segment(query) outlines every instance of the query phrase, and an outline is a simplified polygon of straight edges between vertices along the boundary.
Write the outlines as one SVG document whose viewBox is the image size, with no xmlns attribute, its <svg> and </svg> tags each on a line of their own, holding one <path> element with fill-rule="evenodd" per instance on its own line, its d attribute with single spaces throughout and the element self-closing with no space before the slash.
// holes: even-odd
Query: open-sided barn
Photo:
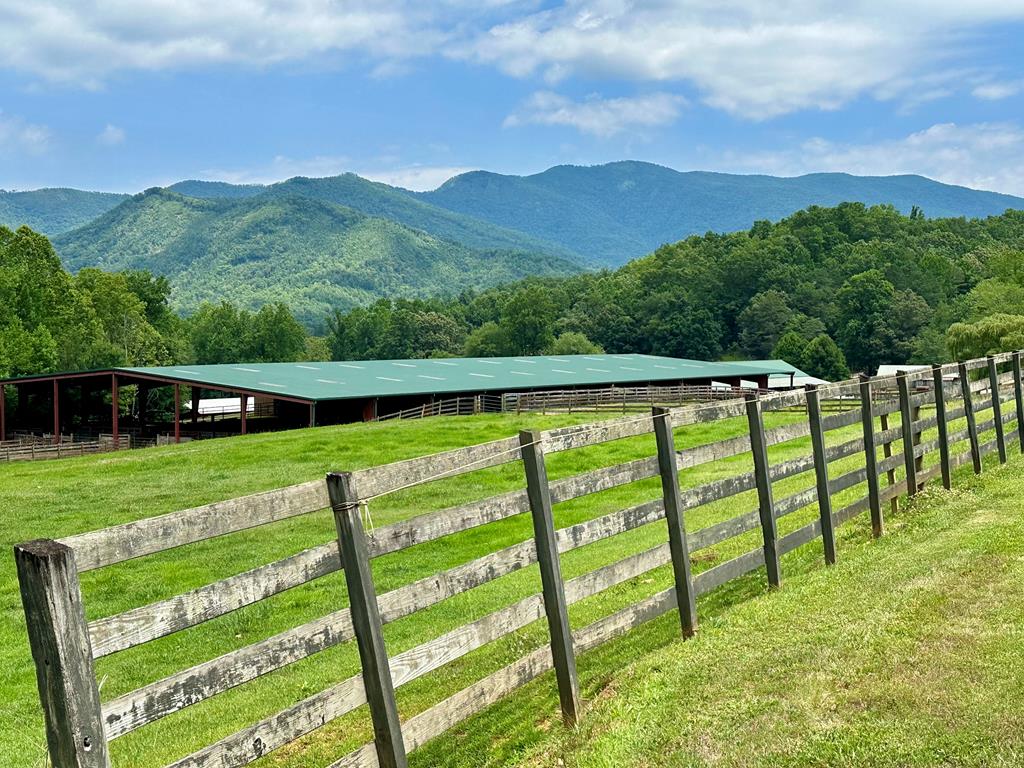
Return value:
<svg viewBox="0 0 1024 768">
<path fill-rule="evenodd" d="M 62 432 L 77 427 L 108 431 L 116 438 L 124 430 L 170 429 L 177 439 L 184 431 L 197 431 L 202 419 L 215 420 L 217 415 L 202 408 L 203 397 L 238 398 L 238 407 L 221 409 L 221 428 L 245 432 L 251 419 L 261 418 L 261 428 L 279 428 L 369 420 L 385 414 L 447 398 L 572 389 L 676 385 L 765 388 L 802 374 L 782 360 L 711 362 L 637 354 L 584 355 L 271 363 L 247 363 L 153 367 L 122 367 L 100 370 L 58 373 L 0 380 L 0 441 L 13 431 L 51 431 L 57 440 Z M 161 409 L 174 415 L 154 422 L 150 395 L 158 390 L 168 393 Z M 128 386 L 137 388 L 130 415 L 125 414 L 121 395 Z M 224 416 L 235 420 L 225 425 Z"/>
</svg>

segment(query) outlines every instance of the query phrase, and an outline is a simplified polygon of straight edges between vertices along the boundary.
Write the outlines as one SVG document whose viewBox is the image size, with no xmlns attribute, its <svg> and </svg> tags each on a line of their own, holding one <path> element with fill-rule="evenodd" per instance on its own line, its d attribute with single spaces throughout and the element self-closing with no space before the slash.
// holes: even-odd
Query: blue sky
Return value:
<svg viewBox="0 0 1024 768">
<path fill-rule="evenodd" d="M 793 175 L 820 170 L 865 174 L 918 173 L 948 182 L 1024 195 L 1024 0 L 679 1 L 389 0 L 0 0 L 0 189 L 64 186 L 132 192 L 190 177 L 264 183 L 296 175 L 323 176 L 348 171 L 416 189 L 432 188 L 453 174 L 475 168 L 527 174 L 561 163 L 591 164 L 623 159 L 648 160 L 679 169 Z"/>
</svg>

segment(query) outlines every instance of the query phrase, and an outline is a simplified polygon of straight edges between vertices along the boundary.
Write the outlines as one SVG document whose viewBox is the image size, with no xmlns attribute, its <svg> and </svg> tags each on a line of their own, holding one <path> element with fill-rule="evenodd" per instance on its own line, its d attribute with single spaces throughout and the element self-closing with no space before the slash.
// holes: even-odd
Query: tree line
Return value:
<svg viewBox="0 0 1024 768">
<path fill-rule="evenodd" d="M 285 304 L 268 304 L 255 311 L 228 303 L 204 304 L 188 318 L 173 312 L 168 281 L 145 271 L 106 272 L 85 268 L 73 276 L 66 272 L 46 238 L 23 227 L 16 232 L 0 228 L 0 376 L 122 365 L 514 355 L 633 352 L 701 359 L 780 358 L 822 379 L 839 379 L 853 370 L 873 372 L 877 365 L 943 361 L 1024 346 L 1024 211 L 983 219 L 928 219 L 917 209 L 906 217 L 891 207 L 849 203 L 830 208 L 811 207 L 776 223 L 758 222 L 747 231 L 689 237 L 612 271 L 590 272 L 567 277 L 530 278 L 491 289 L 429 299 L 382 299 L 364 307 L 331 313 L 324 336 L 311 336 Z"/>
</svg>

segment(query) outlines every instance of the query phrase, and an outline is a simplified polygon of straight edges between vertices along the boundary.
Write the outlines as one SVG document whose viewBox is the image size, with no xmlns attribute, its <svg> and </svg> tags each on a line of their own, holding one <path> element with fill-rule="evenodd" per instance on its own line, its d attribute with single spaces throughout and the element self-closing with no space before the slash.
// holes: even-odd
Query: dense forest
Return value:
<svg viewBox="0 0 1024 768">
<path fill-rule="evenodd" d="M 111 270 L 140 269 L 162 274 L 170 281 L 174 307 L 190 314 L 214 296 L 253 310 L 268 302 L 285 301 L 308 328 L 321 329 L 324 317 L 334 308 L 351 308 L 384 296 L 426 297 L 449 291 L 485 287 L 531 275 L 562 275 L 580 271 L 582 265 L 550 253 L 504 247 L 515 239 L 505 237 L 497 227 L 482 224 L 472 241 L 498 243 L 487 249 L 471 245 L 328 200 L 329 192 L 370 195 L 375 189 L 371 182 L 340 186 L 335 178 L 330 184 L 287 182 L 254 196 L 196 198 L 157 188 L 137 195 L 84 226 L 53 238 L 63 262 L 73 271 L 89 267 Z M 407 218 L 424 223 L 411 214 L 430 207 L 397 192 Z M 456 215 L 441 210 L 441 223 L 451 228 Z M 289 192 L 300 187 L 305 193 Z"/>
<path fill-rule="evenodd" d="M 480 356 L 588 352 L 637 352 L 703 359 L 780 357 L 814 375 L 835 379 L 853 370 L 873 371 L 880 363 L 934 362 L 1024 346 L 1024 211 L 983 219 L 928 219 L 916 208 L 906 217 L 892 207 L 850 203 L 831 208 L 808 208 L 776 223 L 758 222 L 745 232 L 696 236 L 662 248 L 617 270 L 521 280 L 490 289 L 428 299 L 382 299 L 363 307 L 333 311 L 325 320 L 326 334 L 311 337 L 285 304 L 271 302 L 254 312 L 229 303 L 201 304 L 188 318 L 171 311 L 168 279 L 143 270 L 108 272 L 86 267 L 73 276 L 64 270 L 48 239 L 28 229 L 0 229 L 0 376 L 121 364 L 425 357 L 459 355 Z"/>
</svg>

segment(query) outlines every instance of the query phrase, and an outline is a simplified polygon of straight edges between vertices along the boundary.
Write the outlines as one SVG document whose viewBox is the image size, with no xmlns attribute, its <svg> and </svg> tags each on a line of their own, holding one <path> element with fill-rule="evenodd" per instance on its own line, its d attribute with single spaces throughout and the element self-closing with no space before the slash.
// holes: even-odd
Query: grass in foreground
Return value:
<svg viewBox="0 0 1024 768">
<path fill-rule="evenodd" d="M 1006 468 L 988 462 L 981 480 L 961 469 L 953 492 L 931 489 L 890 520 L 886 537 L 870 542 L 863 520 L 842 529 L 838 564 L 830 570 L 795 553 L 783 560 L 785 582 L 780 592 L 766 594 L 760 582 L 753 586 L 754 598 L 728 606 L 702 601 L 699 636 L 686 643 L 674 640 L 677 619 L 671 614 L 620 643 L 620 655 L 631 660 L 620 672 L 606 673 L 608 660 L 584 660 L 581 673 L 589 703 L 580 727 L 572 733 L 548 719 L 541 722 L 532 743 L 509 758 L 506 763 L 529 767 L 605 768 L 635 766 L 1016 766 L 1024 764 L 1024 525 L 1020 504 L 1024 459 L 1014 450 Z M 433 745 L 434 763 L 467 766 L 475 762 L 460 742 L 482 742 L 479 722 Z M 557 704 L 545 679 L 515 704 L 514 713 L 532 712 L 546 703 L 549 719 Z M 515 720 L 511 704 L 486 716 L 487 735 L 499 745 L 506 737 L 495 723 Z M 621 647 L 645 643 L 664 647 L 639 657 Z"/>
<path fill-rule="evenodd" d="M 592 414 L 573 417 L 472 417 L 361 425 L 236 438 L 113 455 L 0 467 L 0 504 L 5 512 L 0 573 L 0 755 L 17 755 L 41 766 L 44 756 L 41 720 L 10 550 L 12 544 L 32 537 L 56 537 L 320 477 L 330 469 L 353 469 L 508 436 L 523 426 L 546 427 L 594 419 Z M 335 531 L 329 512 L 284 521 L 83 575 L 88 617 L 101 617 L 172 595 L 333 539 Z M 240 729 L 358 671 L 356 649 L 348 642 L 172 716 L 113 742 L 115 766 L 159 766 Z M 181 669 L 322 615 L 346 604 L 342 575 L 336 573 L 205 624 L 98 662 L 104 701 Z M 559 739 L 553 683 L 548 677 L 412 757 L 415 765 L 481 766 L 546 759 L 548 739 Z M 375 560 L 375 581 L 382 592 L 530 537 L 529 516 L 521 516 Z M 539 590 L 536 565 L 385 627 L 389 650 L 393 655 Z M 542 621 L 398 690 L 400 710 L 405 719 L 546 642 Z M 402 492 L 372 503 L 377 526 L 420 513 L 522 487 L 522 466 L 514 463 Z M 271 754 L 261 765 L 313 768 L 326 765 L 372 737 L 364 707 Z M 677 620 L 672 615 L 581 659 L 581 675 L 592 697 L 626 665 L 675 642 Z M 568 579 L 666 540 L 663 522 L 564 555 L 563 572 Z M 552 479 L 654 453 L 654 439 L 649 435 L 548 457 Z M 570 525 L 661 495 L 657 478 L 556 505 L 556 525 Z M 670 569 L 663 568 L 571 607 L 572 625 L 579 627 L 669 585 Z M 705 636 L 719 623 L 728 623 L 732 604 L 763 592 L 763 577 L 751 576 L 702 599 Z M 687 525 L 694 530 L 757 507 L 753 491 L 688 512 Z M 679 429 L 678 447 L 707 443 L 746 432 L 745 418 Z M 680 473 L 683 486 L 690 486 L 750 469 L 749 454 Z M 758 531 L 697 554 L 696 572 L 758 546 Z M 786 575 L 820 570 L 820 547 L 812 544 L 784 558 Z M 771 450 L 773 461 L 810 453 L 806 438 Z M 775 484 L 777 498 L 813 485 L 813 476 L 807 474 Z M 816 517 L 814 505 L 779 521 L 782 535 Z M 843 528 L 843 544 L 863 546 L 866 531 L 861 521 Z M 767 414 L 768 427 L 803 418 L 796 414 Z M 830 444 L 857 436 L 857 427 L 830 435 Z M 857 466 L 856 455 L 834 467 L 835 474 Z M 847 500 L 863 492 L 855 488 L 845 494 Z"/>
</svg>

